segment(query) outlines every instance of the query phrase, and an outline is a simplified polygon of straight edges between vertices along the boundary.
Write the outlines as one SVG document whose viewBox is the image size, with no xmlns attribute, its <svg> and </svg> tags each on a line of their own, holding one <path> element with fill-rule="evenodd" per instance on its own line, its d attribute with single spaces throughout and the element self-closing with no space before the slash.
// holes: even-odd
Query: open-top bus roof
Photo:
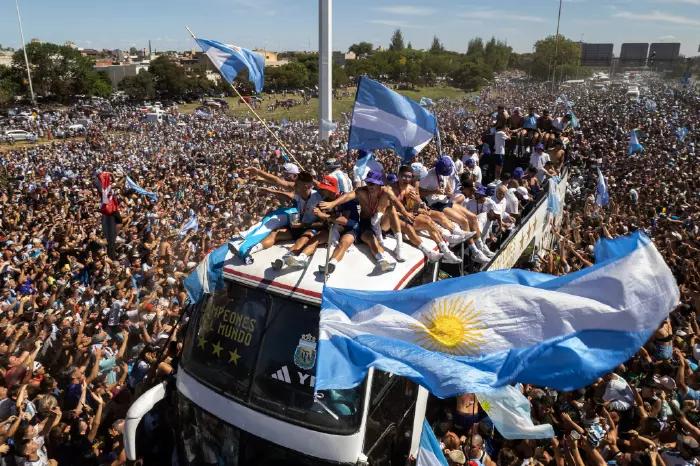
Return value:
<svg viewBox="0 0 700 466">
<path fill-rule="evenodd" d="M 237 257 L 230 255 L 227 259 L 223 270 L 224 278 L 247 285 L 263 288 L 280 295 L 315 304 L 320 304 L 323 285 L 323 276 L 319 271 L 319 266 L 326 263 L 326 248 L 320 246 L 305 269 L 285 267 L 281 270 L 274 270 L 271 265 L 274 260 L 281 257 L 287 252 L 289 245 L 276 245 L 268 249 L 258 252 L 252 256 L 255 262 L 247 265 Z M 395 270 L 390 272 L 381 272 L 366 245 L 356 244 L 349 250 L 328 279 L 327 285 L 332 287 L 374 291 L 398 290 L 404 288 L 425 266 L 425 258 L 422 252 L 405 243 L 402 251 L 407 261 L 397 263 Z M 393 247 L 395 243 L 394 238 L 386 238 L 387 244 Z"/>
</svg>

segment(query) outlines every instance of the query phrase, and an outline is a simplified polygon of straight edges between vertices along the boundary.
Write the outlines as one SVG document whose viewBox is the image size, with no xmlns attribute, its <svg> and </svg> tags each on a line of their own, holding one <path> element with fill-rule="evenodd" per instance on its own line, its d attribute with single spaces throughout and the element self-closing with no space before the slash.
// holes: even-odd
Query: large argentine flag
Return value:
<svg viewBox="0 0 700 466">
<path fill-rule="evenodd" d="M 393 149 L 405 162 L 409 161 L 428 144 L 436 132 L 437 122 L 435 117 L 416 102 L 395 92 L 378 82 L 363 76 L 359 82 L 349 135 L 349 149 L 361 149 L 368 152 L 378 149 Z"/>
<path fill-rule="evenodd" d="M 423 423 L 423 428 L 420 439 L 419 448 L 416 460 L 416 466 L 448 466 L 448 463 L 437 439 L 429 423 L 425 419 Z"/>
<path fill-rule="evenodd" d="M 540 385 L 568 391 L 588 385 L 634 355 L 679 301 L 679 293 L 674 277 L 651 241 L 644 235 L 637 233 L 614 240 L 600 240 L 595 249 L 596 265 L 559 277 L 516 269 L 481 273 L 442 281 L 402 291 L 371 292 L 324 288 L 321 311 L 316 389 L 341 389 L 358 386 L 371 366 L 406 377 L 425 387 L 436 396 L 449 397 L 468 392 L 489 394 L 497 387 L 518 382 Z"/>
<path fill-rule="evenodd" d="M 257 93 L 262 91 L 264 83 L 264 58 L 263 56 L 248 49 L 222 43 L 217 41 L 197 38 L 197 42 L 227 82 L 232 84 L 238 73 L 245 69 L 248 69 L 248 79 L 254 86 Z"/>
</svg>

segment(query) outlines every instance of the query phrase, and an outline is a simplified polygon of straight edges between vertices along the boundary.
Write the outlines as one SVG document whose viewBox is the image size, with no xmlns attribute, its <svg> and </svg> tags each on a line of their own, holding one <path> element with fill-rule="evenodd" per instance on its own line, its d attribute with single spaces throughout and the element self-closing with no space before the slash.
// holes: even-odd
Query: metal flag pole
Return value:
<svg viewBox="0 0 700 466">
<path fill-rule="evenodd" d="M 234 83 L 229 83 L 231 87 L 239 98 L 257 118 L 263 125 L 270 134 L 276 141 L 300 168 L 303 169 L 303 167 L 294 156 L 291 152 L 277 136 L 240 93 L 237 89 L 233 84 Z M 189 27 L 185 26 L 187 30 L 191 35 L 194 40 L 196 40 L 196 37 Z"/>
<path fill-rule="evenodd" d="M 18 0 L 16 0 L 16 8 L 19 27 L 21 38 L 23 51 L 26 67 L 28 79 L 31 98 L 32 104 L 36 103 L 31 76 L 30 68 L 27 55 L 26 48 L 26 43 L 24 37 L 19 6 Z"/>
</svg>

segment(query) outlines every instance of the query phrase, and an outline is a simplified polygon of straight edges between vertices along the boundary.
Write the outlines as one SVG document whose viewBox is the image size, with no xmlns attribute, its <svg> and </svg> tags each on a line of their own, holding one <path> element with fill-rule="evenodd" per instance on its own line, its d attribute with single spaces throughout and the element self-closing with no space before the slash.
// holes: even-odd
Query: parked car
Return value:
<svg viewBox="0 0 700 466">
<path fill-rule="evenodd" d="M 25 141 L 36 142 L 38 138 L 36 134 L 23 130 L 6 130 L 3 135 L 3 140 L 9 142 Z"/>
</svg>

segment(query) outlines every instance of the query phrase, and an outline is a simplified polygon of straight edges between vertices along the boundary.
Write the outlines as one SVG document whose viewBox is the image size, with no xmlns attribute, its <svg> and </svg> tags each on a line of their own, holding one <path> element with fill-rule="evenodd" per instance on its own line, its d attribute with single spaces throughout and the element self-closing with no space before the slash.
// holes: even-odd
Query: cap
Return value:
<svg viewBox="0 0 700 466">
<path fill-rule="evenodd" d="M 476 152 L 477 150 L 475 145 L 471 144 L 469 145 L 467 145 L 466 150 L 472 152 Z"/>
<path fill-rule="evenodd" d="M 398 177 L 396 174 L 392 173 L 391 173 L 386 176 L 387 185 L 388 184 L 394 184 L 398 181 Z"/>
<path fill-rule="evenodd" d="M 317 185 L 317 189 L 331 192 L 336 195 L 339 193 L 338 180 L 333 176 L 324 176 L 322 181 Z"/>
<path fill-rule="evenodd" d="M 283 165 L 283 169 L 285 173 L 294 175 L 298 175 L 300 172 L 299 168 L 296 164 L 292 163 L 286 163 Z"/>
<path fill-rule="evenodd" d="M 470 167 L 472 167 L 476 166 L 476 161 L 472 158 L 470 157 L 465 160 L 465 164 Z"/>
<path fill-rule="evenodd" d="M 441 176 L 448 176 L 452 174 L 454 170 L 454 163 L 450 157 L 443 154 L 437 161 L 435 165 L 435 169 L 437 174 Z"/>
<path fill-rule="evenodd" d="M 525 200 L 529 200 L 530 198 L 527 188 L 523 187 L 525 186 L 521 186 L 517 188 L 516 189 L 516 193 L 520 194 L 523 199 Z"/>
<path fill-rule="evenodd" d="M 372 184 L 382 186 L 384 185 L 383 175 L 381 173 L 373 171 L 370 171 L 367 175 L 364 181 L 368 184 Z"/>
<path fill-rule="evenodd" d="M 544 145 L 542 143 L 538 143 L 535 147 L 535 150 L 544 150 Z"/>
<path fill-rule="evenodd" d="M 487 192 L 485 187 L 482 185 L 478 185 L 475 189 L 475 195 L 482 196 L 486 196 Z"/>
<path fill-rule="evenodd" d="M 513 178 L 519 180 L 524 176 L 524 171 L 522 167 L 516 167 L 513 171 Z"/>
</svg>

